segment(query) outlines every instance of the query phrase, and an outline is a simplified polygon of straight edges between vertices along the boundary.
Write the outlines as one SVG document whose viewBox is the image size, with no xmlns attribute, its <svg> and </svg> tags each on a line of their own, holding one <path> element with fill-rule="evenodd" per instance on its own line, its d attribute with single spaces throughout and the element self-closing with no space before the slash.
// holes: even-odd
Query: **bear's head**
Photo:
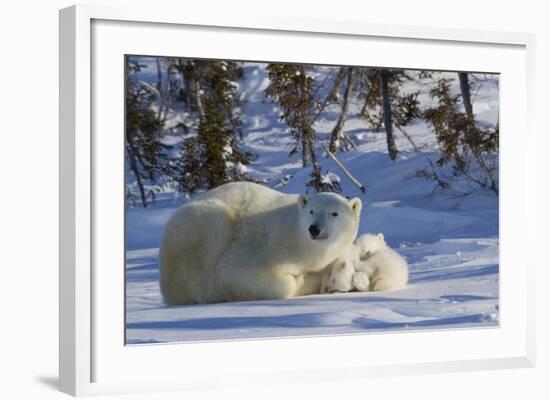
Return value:
<svg viewBox="0 0 550 401">
<path fill-rule="evenodd" d="M 383 249 L 387 247 L 384 236 L 381 232 L 375 235 L 373 234 L 366 234 L 361 236 L 356 239 L 354 243 L 358 250 L 361 261 L 367 258 L 373 253 L 379 250 Z"/>
<path fill-rule="evenodd" d="M 299 213 L 299 226 L 305 236 L 313 242 L 326 247 L 330 245 L 349 246 L 357 234 L 360 218 L 362 203 L 360 199 L 356 198 L 349 200 L 337 194 L 331 193 L 319 193 L 310 196 L 306 195 L 300 195 L 298 199 Z"/>
</svg>

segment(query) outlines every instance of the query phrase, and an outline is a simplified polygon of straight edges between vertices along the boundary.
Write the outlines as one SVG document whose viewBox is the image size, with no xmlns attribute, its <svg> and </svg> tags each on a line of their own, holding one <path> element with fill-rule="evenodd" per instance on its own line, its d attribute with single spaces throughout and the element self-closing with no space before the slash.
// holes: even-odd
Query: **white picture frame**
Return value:
<svg viewBox="0 0 550 401">
<path fill-rule="evenodd" d="M 183 10 L 148 7 L 117 8 L 101 5 L 78 5 L 60 11 L 60 390 L 73 395 L 85 395 L 185 389 L 203 389 L 228 385 L 244 385 L 248 381 L 267 383 L 366 377 L 535 366 L 534 317 L 534 259 L 526 259 L 522 254 L 533 255 L 530 243 L 520 234 L 535 231 L 534 178 L 529 172 L 534 170 L 534 131 L 532 127 L 534 104 L 534 36 L 530 34 L 441 29 L 344 21 L 308 20 L 247 15 L 229 18 L 215 13 L 208 15 L 193 14 Z M 501 230 L 501 326 L 497 329 L 478 329 L 287 339 L 269 339 L 241 341 L 125 347 L 121 313 L 124 309 L 123 266 L 120 232 L 123 228 L 123 201 L 112 203 L 123 189 L 121 181 L 123 167 L 120 148 L 122 131 L 106 140 L 93 136 L 98 129 L 119 132 L 118 121 L 97 117 L 108 107 L 113 114 L 123 109 L 123 103 L 103 89 L 116 90 L 122 85 L 119 74 L 111 76 L 114 88 L 106 84 L 102 66 L 124 53 L 145 54 L 170 54 L 178 48 L 165 42 L 152 51 L 155 40 L 175 32 L 186 34 L 186 29 L 201 40 L 201 48 L 183 50 L 182 56 L 207 56 L 217 52 L 218 58 L 251 59 L 247 52 L 255 51 L 257 60 L 282 59 L 334 63 L 338 50 L 314 60 L 315 46 L 337 39 L 347 64 L 361 64 L 360 57 L 351 53 L 348 45 L 362 43 L 400 46 L 411 68 L 471 70 L 487 71 L 486 63 L 502 63 L 502 69 L 489 69 L 502 73 Z M 288 40 L 294 43 L 286 48 L 274 46 L 249 50 L 258 37 L 274 42 Z M 480 55 L 459 65 L 457 61 L 445 63 L 446 57 L 454 53 L 470 51 Z M 247 42 L 246 46 L 215 45 L 221 33 Z M 436 46 L 438 54 L 420 59 L 411 49 L 421 50 L 421 46 Z M 380 54 L 382 65 L 404 67 L 403 61 L 393 61 L 390 54 Z M 344 347 L 356 350 L 353 357 L 338 358 L 335 351 Z M 284 355 L 289 352 L 298 353 L 301 360 L 288 366 Z M 391 343 L 396 355 L 391 357 L 376 351 Z M 312 47 L 308 56 L 298 46 L 301 41 L 311 41 Z M 157 36 L 149 41 L 137 34 L 145 29 Z M 524 140 L 518 142 L 509 132 L 525 132 Z M 131 41 L 123 34 L 129 31 L 141 38 Z M 214 357 L 223 362 L 213 367 L 206 363 Z M 520 110 L 513 116 L 504 114 L 514 106 Z M 110 272 L 101 269 L 108 264 L 115 266 Z M 371 352 L 362 354 L 367 340 Z M 115 229 L 106 231 L 106 222 Z M 519 185 L 523 191 L 510 191 Z M 512 241 L 516 247 L 504 247 Z"/>
</svg>

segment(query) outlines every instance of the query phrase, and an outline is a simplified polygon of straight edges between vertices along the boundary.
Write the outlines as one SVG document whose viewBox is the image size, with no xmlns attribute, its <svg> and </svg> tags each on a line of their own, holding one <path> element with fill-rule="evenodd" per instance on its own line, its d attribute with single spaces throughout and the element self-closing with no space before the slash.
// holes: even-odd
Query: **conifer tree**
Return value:
<svg viewBox="0 0 550 401">
<path fill-rule="evenodd" d="M 460 175 L 481 186 L 489 189 L 498 194 L 498 182 L 492 164 L 494 157 L 498 152 L 498 138 L 499 134 L 498 127 L 485 129 L 480 128 L 471 114 L 472 107 L 463 104 L 465 111 L 460 111 L 460 103 L 463 94 L 452 95 L 450 91 L 451 85 L 451 79 L 441 78 L 430 92 L 431 97 L 438 101 L 436 106 L 425 111 L 424 117 L 433 128 L 441 148 L 442 156 L 436 162 L 436 166 L 441 167 L 451 163 L 455 175 Z M 472 173 L 471 158 L 477 163 L 484 176 L 476 176 Z"/>
<path fill-rule="evenodd" d="M 330 190 L 322 179 L 320 166 L 317 160 L 315 133 L 313 126 L 315 101 L 314 100 L 314 79 L 307 74 L 309 67 L 305 65 L 272 63 L 267 66 L 268 76 L 271 82 L 265 93 L 277 103 L 282 111 L 281 120 L 286 123 L 295 140 L 294 145 L 290 152 L 290 156 L 301 151 L 303 168 L 312 163 L 312 178 L 308 185 L 316 191 Z"/>
<path fill-rule="evenodd" d="M 168 146 L 162 143 L 162 123 L 151 107 L 152 103 L 158 98 L 158 92 L 148 84 L 137 79 L 136 74 L 144 66 L 129 59 L 127 68 L 126 95 L 126 141 L 125 146 L 127 163 L 136 180 L 142 205 L 148 207 L 148 193 L 145 188 L 146 183 L 155 184 L 157 177 L 168 172 L 168 165 L 165 161 Z"/>
<path fill-rule="evenodd" d="M 190 110 L 197 114 L 196 135 L 188 138 L 184 141 L 180 166 L 184 170 L 177 176 L 181 185 L 191 192 L 202 187 L 209 189 L 230 181 L 245 179 L 241 166 L 248 164 L 251 158 L 250 154 L 240 149 L 240 141 L 242 134 L 240 115 L 238 111 L 241 105 L 235 81 L 241 77 L 242 73 L 240 66 L 234 62 L 199 60 L 189 60 L 178 64 L 192 94 L 187 98 L 190 103 Z"/>
</svg>

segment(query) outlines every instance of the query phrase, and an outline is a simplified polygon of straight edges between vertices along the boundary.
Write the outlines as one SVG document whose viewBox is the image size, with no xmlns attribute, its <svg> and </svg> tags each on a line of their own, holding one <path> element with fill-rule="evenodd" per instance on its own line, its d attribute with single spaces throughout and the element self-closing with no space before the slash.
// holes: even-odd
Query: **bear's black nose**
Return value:
<svg viewBox="0 0 550 401">
<path fill-rule="evenodd" d="M 321 231 L 318 226 L 314 225 L 310 225 L 308 229 L 312 237 L 314 237 L 318 236 L 321 232 Z"/>
</svg>

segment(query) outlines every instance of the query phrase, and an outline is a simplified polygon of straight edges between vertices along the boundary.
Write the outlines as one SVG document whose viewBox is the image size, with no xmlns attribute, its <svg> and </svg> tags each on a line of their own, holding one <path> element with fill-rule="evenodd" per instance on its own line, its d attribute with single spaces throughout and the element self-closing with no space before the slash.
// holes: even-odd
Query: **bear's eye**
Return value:
<svg viewBox="0 0 550 401">
<path fill-rule="evenodd" d="M 332 215 L 333 217 L 337 217 L 338 215 L 338 213 L 337 212 L 333 212 Z"/>
<path fill-rule="evenodd" d="M 312 210 L 310 210 L 310 215 L 313 215 L 314 214 Z"/>
</svg>

